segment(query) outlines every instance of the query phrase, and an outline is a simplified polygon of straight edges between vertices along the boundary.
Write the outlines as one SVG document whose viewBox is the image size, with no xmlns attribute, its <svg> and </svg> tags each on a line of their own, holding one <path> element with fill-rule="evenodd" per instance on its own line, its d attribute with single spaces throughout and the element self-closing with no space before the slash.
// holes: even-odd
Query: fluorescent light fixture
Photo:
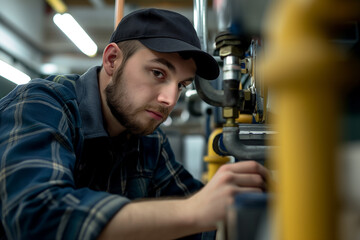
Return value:
<svg viewBox="0 0 360 240">
<path fill-rule="evenodd" d="M 16 84 L 24 84 L 30 81 L 31 79 L 29 76 L 16 68 L 5 62 L 1 60 L 0 61 L 0 75 Z"/>
<path fill-rule="evenodd" d="M 68 13 L 64 13 L 62 14 L 58 13 L 54 15 L 53 20 L 54 22 L 67 36 L 83 53 L 91 57 L 95 56 L 97 52 L 97 46 L 94 42 L 72 16 L 72 15 Z"/>
</svg>

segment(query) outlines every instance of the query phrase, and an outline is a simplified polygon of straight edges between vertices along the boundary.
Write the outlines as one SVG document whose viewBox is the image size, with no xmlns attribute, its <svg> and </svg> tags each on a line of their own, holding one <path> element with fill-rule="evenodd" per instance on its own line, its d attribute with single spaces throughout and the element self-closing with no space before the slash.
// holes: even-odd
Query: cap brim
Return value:
<svg viewBox="0 0 360 240">
<path fill-rule="evenodd" d="M 196 74 L 202 78 L 209 80 L 216 79 L 219 75 L 219 66 L 216 60 L 209 54 L 194 46 L 182 41 L 176 39 L 168 38 L 147 38 L 143 39 L 138 39 L 140 42 L 153 51 L 170 53 L 171 52 L 186 52 L 190 54 L 191 58 L 193 58 L 196 64 L 197 68 Z"/>
</svg>

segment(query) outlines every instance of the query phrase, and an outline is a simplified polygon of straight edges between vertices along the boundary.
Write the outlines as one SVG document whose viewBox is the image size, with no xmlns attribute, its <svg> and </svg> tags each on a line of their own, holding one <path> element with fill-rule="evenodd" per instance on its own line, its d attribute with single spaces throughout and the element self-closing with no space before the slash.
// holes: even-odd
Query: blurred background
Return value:
<svg viewBox="0 0 360 240">
<path fill-rule="evenodd" d="M 323 240 L 336 239 L 349 240 L 360 239 L 360 173 L 360 49 L 359 38 L 360 0 L 337 1 L 333 0 L 215 0 L 211 1 L 189 0 L 129 0 L 124 2 L 122 14 L 126 15 L 139 8 L 154 7 L 176 11 L 186 16 L 194 25 L 198 33 L 203 49 L 214 56 L 222 70 L 219 78 L 209 83 L 199 79 L 182 94 L 176 107 L 162 127 L 168 136 L 177 159 L 197 178 L 207 182 L 222 164 L 237 161 L 256 160 L 270 168 L 274 178 L 270 193 L 245 199 L 237 198 L 233 209 L 229 210 L 229 225 L 219 229 L 218 239 L 241 240 L 279 239 L 290 240 Z M 4 96 L 18 84 L 26 83 L 30 78 L 45 77 L 50 74 L 84 73 L 90 67 L 101 64 L 102 53 L 114 29 L 118 12 L 115 0 L 0 0 L 0 97 Z M 58 21 L 65 12 L 71 15 L 88 35 L 90 39 L 90 50 L 79 49 L 61 30 Z M 81 33 L 72 22 L 70 32 Z M 12 68 L 22 71 L 9 73 L 3 70 Z M 266 220 L 269 212 L 273 213 L 269 224 Z M 72 17 L 64 20 L 73 21 Z"/>
</svg>

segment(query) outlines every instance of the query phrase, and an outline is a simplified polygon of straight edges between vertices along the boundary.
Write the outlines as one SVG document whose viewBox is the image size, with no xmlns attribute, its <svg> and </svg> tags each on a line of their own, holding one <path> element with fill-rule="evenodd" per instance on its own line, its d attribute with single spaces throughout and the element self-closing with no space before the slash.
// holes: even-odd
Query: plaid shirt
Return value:
<svg viewBox="0 0 360 240">
<path fill-rule="evenodd" d="M 159 128 L 151 135 L 140 137 L 132 136 L 125 133 L 118 137 L 110 138 L 105 130 L 102 118 L 97 79 L 98 67 L 91 69 L 83 75 L 51 76 L 46 79 L 34 79 L 30 83 L 17 87 L 0 101 L 0 214 L 1 218 L 0 231 L 0 239 L 95 239 L 117 211 L 132 199 L 168 196 L 183 196 L 194 192 L 201 188 L 202 184 L 191 176 L 175 159 L 167 138 Z"/>
</svg>

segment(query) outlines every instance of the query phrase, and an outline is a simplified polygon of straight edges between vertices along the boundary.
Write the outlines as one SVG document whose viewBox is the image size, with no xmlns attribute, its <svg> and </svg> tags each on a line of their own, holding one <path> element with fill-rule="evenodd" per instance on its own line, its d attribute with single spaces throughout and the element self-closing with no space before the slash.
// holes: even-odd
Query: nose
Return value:
<svg viewBox="0 0 360 240">
<path fill-rule="evenodd" d="M 167 84 L 161 87 L 157 98 L 158 102 L 167 107 L 171 107 L 170 108 L 174 107 L 178 100 L 180 93 L 177 83 L 170 83 L 172 84 Z"/>
</svg>

